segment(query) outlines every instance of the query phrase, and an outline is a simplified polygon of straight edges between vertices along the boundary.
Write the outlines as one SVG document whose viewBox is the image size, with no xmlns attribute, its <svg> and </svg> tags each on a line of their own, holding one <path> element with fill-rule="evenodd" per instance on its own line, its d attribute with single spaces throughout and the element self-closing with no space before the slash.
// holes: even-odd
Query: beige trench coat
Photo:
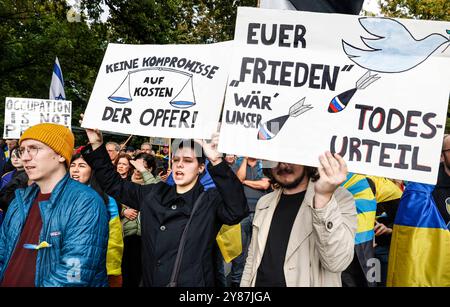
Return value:
<svg viewBox="0 0 450 307">
<path fill-rule="evenodd" d="M 353 258 L 355 233 L 357 226 L 357 221 L 355 203 L 352 194 L 345 189 L 340 187 L 335 192 L 330 201 L 323 209 L 313 209 L 314 183 L 309 182 L 306 193 L 298 214 L 294 222 L 287 249 L 284 266 L 284 273 L 287 287 L 299 286 L 303 287 L 316 286 L 341 286 L 341 272 L 347 268 Z M 257 205 L 253 222 L 253 233 L 241 282 L 241 287 L 249 287 L 255 285 L 257 271 L 262 259 L 274 211 L 279 201 L 282 191 L 279 189 L 261 198 Z"/>
</svg>

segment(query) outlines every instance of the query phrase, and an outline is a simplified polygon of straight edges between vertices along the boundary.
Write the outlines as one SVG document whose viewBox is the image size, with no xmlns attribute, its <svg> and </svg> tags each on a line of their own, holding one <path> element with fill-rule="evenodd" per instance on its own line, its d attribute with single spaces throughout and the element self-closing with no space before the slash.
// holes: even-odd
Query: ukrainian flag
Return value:
<svg viewBox="0 0 450 307">
<path fill-rule="evenodd" d="M 447 228 L 444 221 L 437 208 L 432 195 L 435 186 L 411 182 L 407 185 L 400 202 L 394 225 L 390 249 L 387 286 L 450 286 L 450 232 Z"/>
<path fill-rule="evenodd" d="M 123 251 L 124 247 L 122 225 L 120 219 L 118 207 L 116 202 L 113 197 L 108 196 L 109 201 L 107 207 L 110 218 L 109 223 L 109 235 L 107 251 L 106 259 L 106 263 L 107 275 L 118 276 L 122 274 L 121 268 L 123 255 Z"/>
<path fill-rule="evenodd" d="M 355 238 L 355 253 L 364 272 L 367 273 L 369 268 L 368 265 L 367 260 L 374 258 L 374 250 L 373 246 L 374 232 L 374 228 L 377 202 L 368 181 L 364 175 L 349 173 L 346 181 L 341 185 L 345 188 L 354 196 L 357 213 L 357 230 Z"/>
</svg>

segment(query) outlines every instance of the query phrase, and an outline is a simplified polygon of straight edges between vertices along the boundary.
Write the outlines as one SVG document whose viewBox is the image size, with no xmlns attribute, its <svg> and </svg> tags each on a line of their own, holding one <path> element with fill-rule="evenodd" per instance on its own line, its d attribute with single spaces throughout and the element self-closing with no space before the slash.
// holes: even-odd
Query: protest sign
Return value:
<svg viewBox="0 0 450 307">
<path fill-rule="evenodd" d="M 71 101 L 61 100 L 48 100 L 28 98 L 17 98 L 7 97 L 5 100 L 5 108 L 4 129 L 3 138 L 8 139 L 18 139 L 27 128 L 40 123 L 53 123 L 63 125 L 71 129 L 71 120 L 72 108 Z"/>
<path fill-rule="evenodd" d="M 152 137 L 149 139 L 149 143 L 153 145 L 162 146 L 167 145 L 171 143 L 171 140 L 167 138 L 164 138 Z"/>
<path fill-rule="evenodd" d="M 450 60 L 449 35 L 450 23 L 399 19 L 249 8 L 239 8 L 235 35 L 234 54 L 231 64 L 223 115 L 219 151 L 277 161 L 319 166 L 319 154 L 327 150 L 340 153 L 348 163 L 349 171 L 428 183 L 436 182 L 442 139 L 444 132 L 449 91 Z"/>
<path fill-rule="evenodd" d="M 209 138 L 216 128 L 222 106 L 228 72 L 228 43 L 205 45 L 129 45 L 109 44 L 106 52 L 92 93 L 85 114 L 82 126 L 136 135 L 172 138 Z"/>
</svg>

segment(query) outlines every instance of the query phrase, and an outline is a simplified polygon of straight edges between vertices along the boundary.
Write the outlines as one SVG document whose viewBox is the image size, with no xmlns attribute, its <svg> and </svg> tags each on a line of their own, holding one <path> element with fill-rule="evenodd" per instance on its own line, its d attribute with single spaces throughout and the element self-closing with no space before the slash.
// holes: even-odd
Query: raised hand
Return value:
<svg viewBox="0 0 450 307">
<path fill-rule="evenodd" d="M 103 137 L 101 131 L 98 129 L 91 129 L 87 128 L 86 131 L 86 133 L 93 150 L 95 150 L 103 144 Z"/>
<path fill-rule="evenodd" d="M 94 150 L 101 146 L 103 142 L 103 137 L 101 131 L 98 129 L 92 129 L 88 128 L 85 130 L 88 138 L 93 150 Z M 84 116 L 84 114 L 80 114 L 80 124 Z"/>
<path fill-rule="evenodd" d="M 315 183 L 315 191 L 314 204 L 315 208 L 321 208 L 325 206 L 329 201 L 332 195 L 340 184 L 341 184 L 346 180 L 348 171 L 347 170 L 347 166 L 344 160 L 339 154 L 335 153 L 334 156 L 328 151 L 324 155 L 319 156 L 320 165 L 318 169 L 320 175 L 320 179 Z"/>
<path fill-rule="evenodd" d="M 213 166 L 219 164 L 222 160 L 222 154 L 218 152 L 217 147 L 218 149 L 219 134 L 217 133 L 213 133 L 210 142 L 209 142 L 205 140 L 196 139 L 195 141 L 201 145 L 206 156 Z"/>
<path fill-rule="evenodd" d="M 144 160 L 143 159 L 140 159 L 136 160 L 131 160 L 129 161 L 132 166 L 141 173 L 146 171 L 147 170 L 144 164 Z"/>
</svg>

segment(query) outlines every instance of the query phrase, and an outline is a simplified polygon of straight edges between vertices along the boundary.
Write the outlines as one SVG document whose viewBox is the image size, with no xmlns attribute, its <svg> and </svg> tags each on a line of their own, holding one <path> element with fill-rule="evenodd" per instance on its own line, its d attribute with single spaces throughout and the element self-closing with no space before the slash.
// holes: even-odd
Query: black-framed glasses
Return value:
<svg viewBox="0 0 450 307">
<path fill-rule="evenodd" d="M 445 152 L 450 151 L 450 147 L 449 149 L 443 149 L 442 152 Z"/>
<path fill-rule="evenodd" d="M 26 151 L 31 158 L 34 158 L 38 153 L 41 148 L 42 150 L 42 147 L 32 146 L 28 146 L 30 147 L 22 147 L 18 149 L 18 151 L 20 155 L 20 157 L 24 157 L 23 156 L 25 152 Z"/>
</svg>

